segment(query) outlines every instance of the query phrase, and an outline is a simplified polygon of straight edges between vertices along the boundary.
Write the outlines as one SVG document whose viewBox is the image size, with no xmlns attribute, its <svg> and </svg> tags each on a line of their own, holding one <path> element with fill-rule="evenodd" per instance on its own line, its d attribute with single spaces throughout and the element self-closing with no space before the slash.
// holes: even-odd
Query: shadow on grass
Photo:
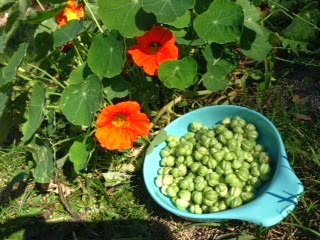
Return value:
<svg viewBox="0 0 320 240">
<path fill-rule="evenodd" d="M 86 239 L 99 240 L 103 239 L 112 240 L 171 240 L 173 238 L 168 228 L 158 222 L 150 220 L 119 220 L 95 222 L 68 222 L 50 223 L 46 222 L 44 218 L 35 216 L 20 217 L 6 222 L 0 226 L 0 239 L 4 240 L 9 239 L 30 240 L 28 239 L 43 240 L 70 240 L 75 239 L 79 240 Z"/>
</svg>

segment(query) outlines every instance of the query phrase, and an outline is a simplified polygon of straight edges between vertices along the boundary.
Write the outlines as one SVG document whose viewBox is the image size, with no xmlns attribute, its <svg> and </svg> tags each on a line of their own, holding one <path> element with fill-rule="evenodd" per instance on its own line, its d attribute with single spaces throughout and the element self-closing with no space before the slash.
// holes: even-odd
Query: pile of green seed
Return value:
<svg viewBox="0 0 320 240">
<path fill-rule="evenodd" d="M 222 123 L 210 128 L 198 122 L 191 123 L 189 127 L 189 132 L 180 138 L 172 136 L 168 136 L 166 140 L 167 144 L 161 151 L 161 166 L 158 171 L 158 175 L 155 181 L 156 186 L 160 188 L 162 193 L 170 198 L 176 207 L 181 210 L 187 210 L 192 213 L 198 214 L 205 213 L 211 213 L 237 207 L 252 200 L 256 197 L 257 188 L 265 181 L 269 179 L 271 175 L 271 160 L 263 146 L 257 143 L 259 134 L 254 124 L 248 123 L 240 117 L 237 116 L 233 118 L 225 118 Z"/>
</svg>

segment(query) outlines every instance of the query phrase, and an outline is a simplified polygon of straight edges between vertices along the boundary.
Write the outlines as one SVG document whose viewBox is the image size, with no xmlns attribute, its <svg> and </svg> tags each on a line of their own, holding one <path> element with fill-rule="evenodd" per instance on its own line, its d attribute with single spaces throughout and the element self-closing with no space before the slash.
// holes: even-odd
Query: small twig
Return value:
<svg viewBox="0 0 320 240">
<path fill-rule="evenodd" d="M 82 220 L 80 216 L 76 213 L 74 212 L 65 198 L 61 185 L 61 183 L 58 175 L 56 178 L 56 183 L 58 187 L 59 197 L 61 203 L 69 214 L 70 214 L 72 218 L 78 222 L 82 222 Z"/>
<path fill-rule="evenodd" d="M 212 94 L 212 91 L 206 90 L 202 90 L 204 91 L 198 91 L 194 93 L 189 93 L 183 94 L 179 96 L 173 100 L 171 101 L 162 108 L 152 122 L 152 127 L 156 124 L 159 119 L 167 112 L 171 112 L 172 111 L 172 107 L 183 100 L 185 98 L 191 95 L 192 96 L 199 96 L 208 95 Z"/>
</svg>

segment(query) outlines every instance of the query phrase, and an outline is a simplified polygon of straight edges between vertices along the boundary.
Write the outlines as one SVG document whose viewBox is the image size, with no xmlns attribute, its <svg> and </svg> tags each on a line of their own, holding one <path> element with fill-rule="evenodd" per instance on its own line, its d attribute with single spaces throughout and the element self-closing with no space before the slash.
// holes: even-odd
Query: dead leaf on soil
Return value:
<svg viewBox="0 0 320 240">
<path fill-rule="evenodd" d="M 72 193 L 73 191 L 74 193 L 74 189 L 70 187 L 63 185 L 65 184 L 61 184 L 60 183 L 61 187 L 64 197 L 66 197 Z M 49 192 L 53 192 L 57 194 L 59 194 L 58 186 L 59 185 L 51 182 L 50 182 L 47 188 L 48 193 Z"/>
<path fill-rule="evenodd" d="M 303 114 L 296 113 L 295 115 L 294 113 L 294 118 L 299 121 L 312 121 L 312 118 L 310 116 Z"/>
</svg>

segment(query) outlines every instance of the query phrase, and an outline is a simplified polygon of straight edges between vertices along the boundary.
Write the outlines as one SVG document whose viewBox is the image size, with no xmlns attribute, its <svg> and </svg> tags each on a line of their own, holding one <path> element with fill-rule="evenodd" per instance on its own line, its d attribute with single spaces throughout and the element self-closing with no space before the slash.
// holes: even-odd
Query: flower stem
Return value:
<svg viewBox="0 0 320 240">
<path fill-rule="evenodd" d="M 84 1 L 84 2 L 87 7 L 89 11 L 92 16 L 92 17 L 98 28 L 101 33 L 102 33 L 104 32 L 102 28 L 96 18 L 93 12 L 92 11 L 92 10 L 88 4 L 89 3 L 85 0 Z"/>
<path fill-rule="evenodd" d="M 77 137 L 73 137 L 64 139 L 57 142 L 51 145 L 54 147 L 57 147 L 55 146 L 60 145 L 66 142 L 72 141 L 73 140 L 78 137 L 77 135 Z"/>
<path fill-rule="evenodd" d="M 54 77 L 49 74 L 49 73 L 42 69 L 37 66 L 34 65 L 29 63 L 28 65 L 36 69 L 41 72 L 48 77 L 55 83 L 64 89 L 66 87 Z"/>
</svg>

